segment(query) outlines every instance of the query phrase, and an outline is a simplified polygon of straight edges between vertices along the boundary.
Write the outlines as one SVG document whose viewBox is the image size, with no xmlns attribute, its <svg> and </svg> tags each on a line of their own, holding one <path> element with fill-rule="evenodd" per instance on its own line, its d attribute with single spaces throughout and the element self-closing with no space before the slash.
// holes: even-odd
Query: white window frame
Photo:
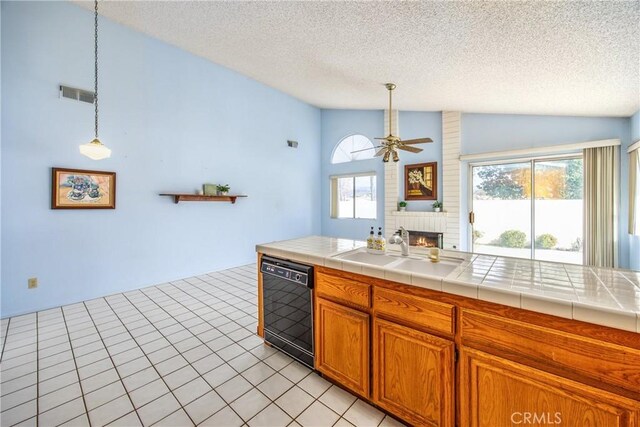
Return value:
<svg viewBox="0 0 640 427">
<path fill-rule="evenodd" d="M 533 240 L 535 223 L 535 198 L 533 193 L 533 189 L 535 185 L 535 171 L 534 166 L 536 161 L 584 158 L 582 151 L 553 155 L 548 155 L 521 157 L 500 158 L 496 160 L 492 160 L 473 162 L 468 162 L 467 187 L 467 208 L 469 212 L 473 211 L 473 167 L 517 163 L 531 163 L 532 178 L 531 183 L 532 188 L 530 233 Z M 473 229 L 474 225 L 467 221 L 467 242 L 469 251 L 474 253 L 473 238 Z M 532 240 L 531 249 L 531 253 L 529 258 L 522 258 L 535 261 L 534 255 L 535 253 L 535 246 Z M 583 224 L 584 222 L 584 208 L 583 210 Z"/>
<path fill-rule="evenodd" d="M 339 142 L 337 143 L 332 151 L 330 161 L 331 164 L 339 164 L 355 162 L 367 160 L 374 158 L 376 144 L 370 138 L 365 135 L 358 133 L 353 133 L 341 138 Z M 372 156 L 358 159 L 351 159 L 347 161 L 343 162 L 334 162 L 334 158 L 336 151 L 341 147 L 339 146 L 349 138 L 356 137 L 356 136 L 365 138 L 369 142 L 370 146 L 371 155 Z"/>
<path fill-rule="evenodd" d="M 330 216 L 332 219 L 343 220 L 376 220 L 378 212 L 377 205 L 377 193 L 376 196 L 376 207 L 375 216 L 372 218 L 366 218 L 356 217 L 356 210 L 355 195 L 356 193 L 355 178 L 360 177 L 376 177 L 376 193 L 378 184 L 377 173 L 373 170 L 368 172 L 334 175 L 330 176 Z M 346 178 L 351 178 L 354 180 L 353 189 L 353 211 L 351 217 L 338 217 L 338 198 L 337 185 L 338 179 L 343 179 Z"/>
</svg>

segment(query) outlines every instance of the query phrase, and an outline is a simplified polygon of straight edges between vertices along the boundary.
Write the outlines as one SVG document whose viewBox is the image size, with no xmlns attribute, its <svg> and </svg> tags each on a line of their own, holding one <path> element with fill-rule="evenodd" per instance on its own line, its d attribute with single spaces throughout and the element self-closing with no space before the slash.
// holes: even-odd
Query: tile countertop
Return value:
<svg viewBox="0 0 640 427">
<path fill-rule="evenodd" d="M 443 250 L 441 256 L 462 259 L 461 265 L 443 278 L 335 258 L 334 256 L 366 246 L 364 241 L 318 236 L 309 237 L 256 245 L 256 251 L 268 255 L 365 275 L 430 289 L 553 315 L 640 333 L 640 272 L 618 269 L 592 267 Z M 425 257 L 426 251 L 411 247 L 412 256 Z M 389 245 L 389 252 L 396 252 L 394 245 Z"/>
</svg>

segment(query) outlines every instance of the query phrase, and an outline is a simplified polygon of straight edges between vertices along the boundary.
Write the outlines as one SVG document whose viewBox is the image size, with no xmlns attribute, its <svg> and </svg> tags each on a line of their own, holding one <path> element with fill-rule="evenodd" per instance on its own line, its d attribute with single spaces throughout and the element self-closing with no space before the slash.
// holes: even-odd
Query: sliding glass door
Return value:
<svg viewBox="0 0 640 427">
<path fill-rule="evenodd" d="M 583 165 L 581 157 L 566 157 L 477 165 L 471 166 L 472 193 L 472 251 L 480 253 L 581 264 L 582 259 L 583 207 Z"/>
</svg>

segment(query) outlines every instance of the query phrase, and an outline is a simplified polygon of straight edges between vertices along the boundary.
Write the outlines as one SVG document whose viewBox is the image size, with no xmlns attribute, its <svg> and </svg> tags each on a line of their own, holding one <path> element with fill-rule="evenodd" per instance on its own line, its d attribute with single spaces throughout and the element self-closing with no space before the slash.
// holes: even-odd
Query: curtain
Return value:
<svg viewBox="0 0 640 427">
<path fill-rule="evenodd" d="M 606 267 L 618 267 L 618 203 L 619 145 L 584 149 L 584 264 Z"/>
<path fill-rule="evenodd" d="M 635 149 L 629 153 L 630 158 L 629 165 L 629 227 L 628 225 L 629 234 L 638 235 L 640 236 L 640 149 Z"/>
<path fill-rule="evenodd" d="M 330 214 L 331 218 L 338 218 L 338 208 L 339 204 L 338 189 L 338 177 L 331 177 L 330 184 L 331 199 Z"/>
</svg>

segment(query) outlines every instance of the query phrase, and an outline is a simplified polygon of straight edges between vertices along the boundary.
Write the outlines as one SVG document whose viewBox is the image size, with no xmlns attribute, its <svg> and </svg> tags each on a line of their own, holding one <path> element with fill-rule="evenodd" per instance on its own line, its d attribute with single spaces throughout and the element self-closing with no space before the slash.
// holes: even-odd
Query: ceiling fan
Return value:
<svg viewBox="0 0 640 427">
<path fill-rule="evenodd" d="M 353 151 L 352 153 L 374 149 L 379 149 L 373 157 L 383 156 L 383 162 L 388 162 L 391 157 L 395 163 L 399 160 L 398 150 L 402 150 L 417 153 L 424 151 L 420 148 L 414 147 L 411 145 L 434 142 L 431 138 L 421 138 L 402 141 L 399 137 L 392 134 L 392 92 L 396 87 L 396 85 L 392 83 L 386 83 L 385 86 L 389 92 L 389 135 L 383 138 L 374 138 L 381 141 L 379 146 L 361 150 Z"/>
</svg>

